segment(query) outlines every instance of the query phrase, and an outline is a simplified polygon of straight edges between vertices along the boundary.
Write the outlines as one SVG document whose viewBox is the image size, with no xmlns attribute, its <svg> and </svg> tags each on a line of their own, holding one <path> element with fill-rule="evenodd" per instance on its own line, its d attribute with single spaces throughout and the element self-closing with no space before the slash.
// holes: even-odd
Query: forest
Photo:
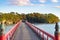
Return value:
<svg viewBox="0 0 60 40">
<path fill-rule="evenodd" d="M 8 22 L 13 23 L 13 24 L 16 23 L 21 20 L 25 20 L 30 22 L 33 23 L 55 23 L 59 21 L 59 20 L 58 16 L 57 16 L 52 13 L 45 14 L 33 12 L 34 13 L 27 13 L 29 14 L 22 13 L 12 12 L 8 13 L 4 13 L 0 12 L 0 22 L 5 21 L 6 24 L 8 24 Z"/>
</svg>

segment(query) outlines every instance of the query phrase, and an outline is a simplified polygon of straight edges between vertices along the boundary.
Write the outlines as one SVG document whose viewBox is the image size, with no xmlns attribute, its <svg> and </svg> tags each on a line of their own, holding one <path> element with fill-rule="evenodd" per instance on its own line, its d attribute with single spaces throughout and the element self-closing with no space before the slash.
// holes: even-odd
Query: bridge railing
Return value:
<svg viewBox="0 0 60 40">
<path fill-rule="evenodd" d="M 8 30 L 10 31 L 6 33 L 8 34 L 3 34 L 0 36 L 0 40 L 11 40 L 17 28 L 18 28 L 22 21 L 18 22 L 18 23 L 14 25 L 15 26 L 11 28 L 13 29 Z"/>
<path fill-rule="evenodd" d="M 5 35 L 6 40 L 10 40 L 13 36 L 16 30 L 19 26 L 21 23 L 21 21 L 17 23 L 10 31 L 6 34 Z"/>
<path fill-rule="evenodd" d="M 41 37 L 42 39 L 43 40 L 55 40 L 55 37 L 48 33 L 39 28 L 36 27 L 30 23 L 26 21 L 26 24 L 39 36 L 37 37 Z"/>
</svg>

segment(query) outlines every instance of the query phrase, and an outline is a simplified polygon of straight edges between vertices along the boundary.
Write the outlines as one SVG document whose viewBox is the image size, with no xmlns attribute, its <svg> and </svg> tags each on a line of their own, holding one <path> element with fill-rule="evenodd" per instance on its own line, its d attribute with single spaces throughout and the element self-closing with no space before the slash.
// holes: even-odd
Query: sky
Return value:
<svg viewBox="0 0 60 40">
<path fill-rule="evenodd" d="M 60 0 L 0 0 L 0 12 L 12 12 L 25 13 L 31 13 L 36 12 L 45 14 L 43 13 L 52 13 L 59 17 L 60 19 Z"/>
</svg>

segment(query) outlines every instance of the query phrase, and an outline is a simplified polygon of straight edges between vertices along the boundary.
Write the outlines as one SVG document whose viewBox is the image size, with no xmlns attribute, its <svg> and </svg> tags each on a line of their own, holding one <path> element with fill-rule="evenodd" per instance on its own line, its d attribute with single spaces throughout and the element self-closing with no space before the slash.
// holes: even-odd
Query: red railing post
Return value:
<svg viewBox="0 0 60 40">
<path fill-rule="evenodd" d="M 47 35 L 47 40 L 48 40 L 48 36 Z"/>
<path fill-rule="evenodd" d="M 42 33 L 42 40 L 44 40 L 44 33 Z"/>
<path fill-rule="evenodd" d="M 59 37 L 58 34 L 59 30 L 58 23 L 56 23 L 55 28 L 55 40 L 59 40 L 58 37 Z"/>
<path fill-rule="evenodd" d="M 4 31 L 4 29 L 2 25 L 3 25 L 1 22 L 0 27 L 0 40 L 5 40 Z"/>
</svg>

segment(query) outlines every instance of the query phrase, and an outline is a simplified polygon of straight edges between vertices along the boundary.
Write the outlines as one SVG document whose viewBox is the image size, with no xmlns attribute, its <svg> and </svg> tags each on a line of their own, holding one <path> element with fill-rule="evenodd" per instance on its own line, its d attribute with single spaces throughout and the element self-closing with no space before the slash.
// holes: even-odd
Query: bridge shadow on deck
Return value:
<svg viewBox="0 0 60 40">
<path fill-rule="evenodd" d="M 29 28 L 28 25 L 22 22 L 22 23 L 19 27 L 14 34 L 14 38 L 13 36 L 12 40 L 41 40 L 43 38 L 40 38 L 36 35 L 37 34 L 33 32 L 32 29 Z"/>
</svg>

